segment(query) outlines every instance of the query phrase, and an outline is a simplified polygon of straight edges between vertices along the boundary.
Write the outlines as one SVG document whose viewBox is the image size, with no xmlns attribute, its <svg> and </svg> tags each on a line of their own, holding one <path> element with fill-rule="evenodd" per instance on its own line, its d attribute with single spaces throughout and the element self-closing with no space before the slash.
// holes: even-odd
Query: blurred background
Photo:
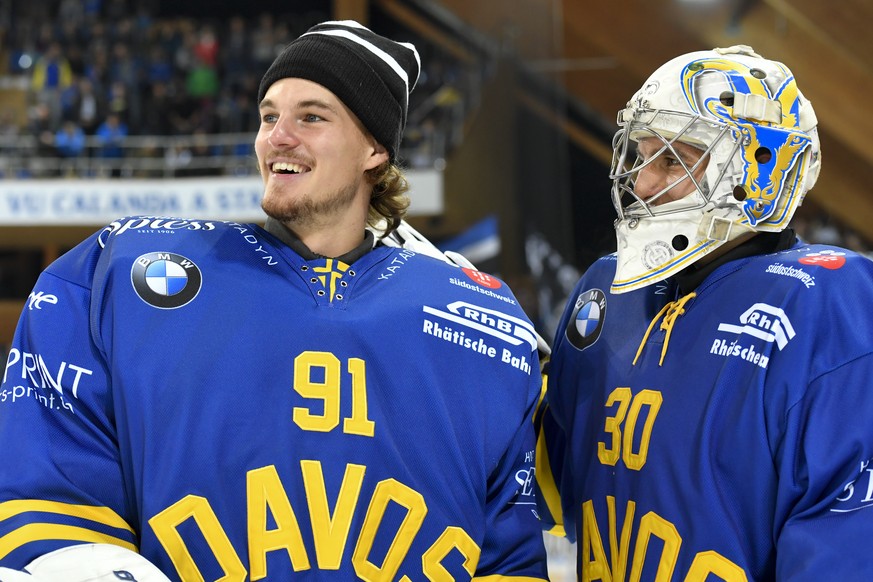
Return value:
<svg viewBox="0 0 873 582">
<path fill-rule="evenodd" d="M 867 27 L 873 20 L 873 1 L 854 0 L 826 3 L 815 0 L 314 0 L 197 2 L 189 0 L 1 0 L 0 5 L 0 354 L 11 337 L 20 311 L 41 269 L 96 229 L 118 217 L 135 214 L 260 221 L 260 186 L 252 146 L 259 122 L 255 100 L 260 77 L 284 45 L 320 20 L 352 18 L 396 40 L 413 42 L 421 53 L 424 71 L 413 94 L 401 158 L 412 184 L 411 224 L 443 248 L 463 252 L 481 269 L 505 278 L 543 335 L 550 339 L 566 297 L 582 271 L 596 258 L 614 250 L 608 174 L 616 113 L 656 67 L 681 52 L 747 43 L 766 57 L 787 63 L 818 114 L 824 161 L 821 177 L 795 219 L 794 228 L 811 242 L 836 243 L 869 254 L 873 237 L 873 149 L 869 145 L 873 119 L 863 104 L 873 92 L 873 45 Z M 572 549 L 551 540 L 555 581 L 572 578 Z"/>
</svg>

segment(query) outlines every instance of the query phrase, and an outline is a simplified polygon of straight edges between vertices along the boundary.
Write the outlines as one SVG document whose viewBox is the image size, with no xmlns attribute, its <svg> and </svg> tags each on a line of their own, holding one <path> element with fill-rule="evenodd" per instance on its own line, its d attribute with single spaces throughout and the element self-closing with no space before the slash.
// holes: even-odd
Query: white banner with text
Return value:
<svg viewBox="0 0 873 582">
<path fill-rule="evenodd" d="M 247 222 L 262 222 L 264 215 L 260 207 L 263 185 L 260 177 L 239 177 L 156 179 L 0 180 L 0 226 L 102 225 L 124 216 L 141 215 L 194 218 Z M 410 216 L 440 214 L 443 210 L 443 174 L 436 170 L 407 170 L 405 174 L 410 184 Z"/>
</svg>

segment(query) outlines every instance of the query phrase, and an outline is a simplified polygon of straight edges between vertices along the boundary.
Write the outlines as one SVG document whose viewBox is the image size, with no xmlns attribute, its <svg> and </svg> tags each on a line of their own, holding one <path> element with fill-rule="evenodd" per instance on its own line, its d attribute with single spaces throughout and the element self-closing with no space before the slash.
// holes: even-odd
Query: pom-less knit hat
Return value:
<svg viewBox="0 0 873 582">
<path fill-rule="evenodd" d="M 267 71 L 261 81 L 258 96 L 258 104 L 262 101 L 269 87 L 278 80 L 290 77 L 306 79 L 322 85 L 336 95 L 359 119 L 376 140 L 388 150 L 391 160 L 395 159 L 407 118 L 408 98 L 418 79 L 420 70 L 420 59 L 415 47 L 409 43 L 399 43 L 378 35 L 354 20 L 324 22 L 313 27 L 286 46 Z"/>
</svg>

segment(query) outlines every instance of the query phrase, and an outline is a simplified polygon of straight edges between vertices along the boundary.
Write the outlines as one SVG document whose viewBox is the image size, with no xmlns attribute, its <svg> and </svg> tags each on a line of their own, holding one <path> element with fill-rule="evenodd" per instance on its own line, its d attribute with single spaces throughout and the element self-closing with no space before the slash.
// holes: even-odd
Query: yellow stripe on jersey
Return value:
<svg viewBox="0 0 873 582">
<path fill-rule="evenodd" d="M 47 523 L 34 521 L 34 522 L 14 530 L 0 538 L 0 558 L 26 543 L 46 539 L 57 539 L 114 544 L 136 551 L 135 545 L 116 537 L 80 526 Z M 133 528 L 115 512 L 105 507 L 72 504 L 43 500 L 14 500 L 0 503 L 0 522 L 25 513 L 51 513 L 85 520 L 126 531 L 135 535 Z"/>
<path fill-rule="evenodd" d="M 138 553 L 138 548 L 133 544 L 115 537 L 78 526 L 51 524 L 41 524 L 33 523 L 21 527 L 0 538 L 0 560 L 16 549 L 31 542 L 46 540 L 66 540 L 90 543 L 106 543 L 120 546 Z"/>
<path fill-rule="evenodd" d="M 565 537 L 560 496 L 553 476 L 542 429 L 537 436 L 536 453 L 536 469 L 535 473 L 540 492 L 555 525 L 547 531 L 554 536 Z"/>
<path fill-rule="evenodd" d="M 0 503 L 0 522 L 16 515 L 29 512 L 36 512 L 53 513 L 85 519 L 113 527 L 126 530 L 135 533 L 132 527 L 116 513 L 107 507 L 70 504 L 59 502 L 43 500 L 14 500 Z"/>
<path fill-rule="evenodd" d="M 555 525 L 547 531 L 551 534 L 560 537 L 566 536 L 563 523 L 563 516 L 559 492 L 552 472 L 546 445 L 543 426 L 541 419 L 549 406 L 545 405 L 537 413 L 540 421 L 536 423 L 538 429 L 535 458 L 535 476 L 540 492 Z M 548 375 L 544 372 L 541 393 L 541 400 L 548 390 Z"/>
</svg>

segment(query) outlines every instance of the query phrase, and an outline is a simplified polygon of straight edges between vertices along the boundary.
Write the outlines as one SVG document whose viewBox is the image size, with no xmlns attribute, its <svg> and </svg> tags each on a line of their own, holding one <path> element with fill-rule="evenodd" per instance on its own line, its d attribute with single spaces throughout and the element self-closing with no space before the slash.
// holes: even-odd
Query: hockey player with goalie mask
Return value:
<svg viewBox="0 0 873 582">
<path fill-rule="evenodd" d="M 815 184 L 820 165 L 816 117 L 810 102 L 801 94 L 790 71 L 781 63 L 761 58 L 748 47 L 741 46 L 689 55 L 670 61 L 655 72 L 618 115 L 620 130 L 615 137 L 611 177 L 614 181 L 612 195 L 617 214 L 618 265 L 612 291 L 620 294 L 672 276 L 692 265 L 705 263 L 758 233 L 784 231 L 808 190 Z"/>
<path fill-rule="evenodd" d="M 558 326 L 548 370 L 548 390 L 540 418 L 541 441 L 537 457 L 540 514 L 548 530 L 576 539 L 579 579 L 690 580 L 868 580 L 873 573 L 865 545 L 873 533 L 869 512 L 870 462 L 873 457 L 873 332 L 873 315 L 868 307 L 873 291 L 873 261 L 837 246 L 809 244 L 798 238 L 788 224 L 805 195 L 817 180 L 820 156 L 815 114 L 786 65 L 758 56 L 747 46 L 682 54 L 657 69 L 619 113 L 612 168 L 612 196 L 617 212 L 617 252 L 594 262 L 576 285 Z"/>
</svg>

